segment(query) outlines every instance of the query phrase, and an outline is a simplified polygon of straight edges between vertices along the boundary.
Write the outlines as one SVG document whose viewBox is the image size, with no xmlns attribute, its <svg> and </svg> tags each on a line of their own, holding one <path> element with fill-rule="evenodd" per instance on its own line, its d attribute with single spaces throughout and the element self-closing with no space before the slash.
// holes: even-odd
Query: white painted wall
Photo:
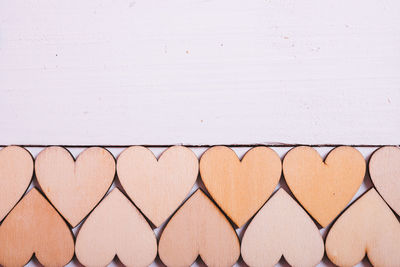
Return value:
<svg viewBox="0 0 400 267">
<path fill-rule="evenodd" d="M 400 119 L 400 2 L 396 0 L 189 0 L 38 0 L 0 0 L 0 144 L 128 145 L 133 144 L 167 145 L 180 143 L 193 145 L 210 144 L 303 143 L 308 144 L 399 144 Z"/>
</svg>

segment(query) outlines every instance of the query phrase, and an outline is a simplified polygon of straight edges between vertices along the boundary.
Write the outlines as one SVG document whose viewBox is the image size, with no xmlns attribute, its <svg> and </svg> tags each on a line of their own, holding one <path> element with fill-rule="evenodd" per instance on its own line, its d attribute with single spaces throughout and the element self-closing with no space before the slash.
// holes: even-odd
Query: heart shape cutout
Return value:
<svg viewBox="0 0 400 267">
<path fill-rule="evenodd" d="M 50 201 L 60 213 L 70 224 L 73 227 L 77 226 L 98 203 L 104 196 L 112 184 L 115 174 L 115 161 L 112 155 L 105 149 L 98 147 L 92 147 L 85 150 L 75 160 L 66 148 L 56 147 L 49 147 L 40 152 L 35 161 L 35 170 L 37 179 L 41 188 Z"/>
<path fill-rule="evenodd" d="M 61 217 L 45 198 L 34 188 L 29 191 L 8 215 L 5 219 L 0 227 L 0 264 L 3 266 L 23 266 L 28 263 L 34 253 L 39 262 L 44 266 L 65 266 L 72 259 L 74 252 L 74 245 L 73 234 Z"/>
<path fill-rule="evenodd" d="M 19 200 L 27 189 L 33 176 L 33 159 L 30 153 L 23 148 L 16 146 L 9 146 L 0 150 L 0 222 L 6 216 Z"/>
<path fill-rule="evenodd" d="M 174 146 L 169 148 L 163 152 L 158 161 L 152 152 L 147 148 L 140 146 L 135 146 L 125 149 L 117 159 L 117 173 L 121 184 L 130 198 L 135 204 L 157 228 L 178 208 L 192 188 L 198 176 L 198 160 L 195 154 L 188 148 L 181 146 Z"/>
<path fill-rule="evenodd" d="M 269 148 L 265 147 L 256 147 L 249 150 L 240 161 L 235 152 L 230 148 L 223 146 L 218 146 L 208 149 L 202 156 L 200 162 L 200 172 L 202 180 L 211 196 L 226 214 L 239 228 L 247 222 L 267 200 L 278 184 L 281 174 L 281 161 L 276 152 Z"/>
<path fill-rule="evenodd" d="M 292 266 L 315 266 L 321 261 L 324 254 L 324 243 L 321 235 L 316 225 L 305 211 L 281 188 L 273 195 L 255 216 L 244 233 L 241 246 L 241 253 L 244 261 L 250 266 L 275 266 L 283 255 L 288 263 Z"/>
<path fill-rule="evenodd" d="M 157 254 L 157 243 L 155 235 L 150 226 L 146 220 L 129 200 L 116 187 L 106 196 L 88 217 L 83 224 L 77 236 L 75 250 L 76 255 L 79 261 L 86 266 L 107 266 L 113 259 L 117 255 L 120 261 L 126 266 L 149 266 L 154 260 Z"/>
<path fill-rule="evenodd" d="M 400 216 L 400 148 L 387 146 L 388 147 L 383 147 L 374 152 L 370 159 L 369 166 L 369 171 L 372 181 L 374 185 L 377 190 L 392 209 Z"/>
<path fill-rule="evenodd" d="M 354 266 L 364 258 L 366 253 L 373 266 L 400 266 L 400 223 L 394 214 L 379 195 L 376 190 L 372 188 L 350 206 L 337 220 L 330 229 L 326 239 L 326 250 L 328 258 L 334 263 L 339 266 Z"/>
<path fill-rule="evenodd" d="M 213 203 L 201 190 L 197 190 L 178 210 L 167 224 L 161 235 L 159 243 L 159 255 L 163 263 L 169 266 L 190 266 L 196 259 L 199 255 L 208 266 L 231 266 L 238 260 L 240 253 L 240 247 L 238 237 L 229 222 L 219 209 Z"/>
<path fill-rule="evenodd" d="M 330 151 L 324 162 L 319 154 L 314 148 L 305 146 L 300 146 L 294 148 L 288 152 L 283 161 L 283 171 L 286 182 L 296 198 L 309 213 L 322 227 L 326 227 L 346 206 L 351 200 L 360 187 L 365 175 L 366 163 L 361 153 L 357 150 L 351 147 L 344 146 L 338 147 Z"/>
</svg>

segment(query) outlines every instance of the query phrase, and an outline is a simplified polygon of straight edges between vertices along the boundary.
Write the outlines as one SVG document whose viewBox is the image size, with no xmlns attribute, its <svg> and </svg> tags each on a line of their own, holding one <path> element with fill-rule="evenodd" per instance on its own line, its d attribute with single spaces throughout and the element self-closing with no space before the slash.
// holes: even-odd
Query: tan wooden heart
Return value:
<svg viewBox="0 0 400 267">
<path fill-rule="evenodd" d="M 332 262 L 339 266 L 354 266 L 364 258 L 366 253 L 373 266 L 400 266 L 400 223 L 394 214 L 379 195 L 375 189 L 371 189 L 357 200 L 339 217 L 330 230 L 327 236 L 326 243 L 326 251 L 329 258 Z"/>
<path fill-rule="evenodd" d="M 79 261 L 86 266 L 107 266 L 113 259 L 117 255 L 120 261 L 126 266 L 148 266 L 153 262 L 157 254 L 157 243 L 155 235 L 147 221 L 127 198 L 116 188 L 106 196 L 84 222 L 77 236 L 75 251 Z"/>
<path fill-rule="evenodd" d="M 29 191 L 8 215 L 0 227 L 0 264 L 3 266 L 24 266 L 31 258 L 34 254 L 40 263 L 44 266 L 64 266 L 72 259 L 74 252 L 74 242 L 72 233 L 65 222 L 57 212 L 37 190 L 34 188 Z"/>
<path fill-rule="evenodd" d="M 163 152 L 158 161 L 154 155 L 149 149 L 139 146 L 135 146 L 125 149 L 117 159 L 117 173 L 120 181 L 124 189 L 135 204 L 151 221 L 157 228 L 178 208 L 192 188 L 198 176 L 198 160 L 194 153 L 188 148 L 181 146 L 174 146 L 169 148 Z"/>
<path fill-rule="evenodd" d="M 23 148 L 16 146 L 9 146 L 0 150 L 0 221 L 8 214 L 22 196 L 27 189 L 33 176 L 33 159 L 30 153 Z"/>
<path fill-rule="evenodd" d="M 159 244 L 159 255 L 163 263 L 169 266 L 190 266 L 196 259 L 199 255 L 208 266 L 232 266 L 237 260 L 240 254 L 239 240 L 234 230 L 226 218 L 205 194 L 201 190 L 197 190 L 183 205 L 173 216 L 166 226 L 161 236 Z"/>
<path fill-rule="evenodd" d="M 49 147 L 40 152 L 35 161 L 35 170 L 38 182 L 44 192 L 50 201 L 66 220 L 74 227 L 94 208 L 106 193 L 111 185 L 115 175 L 115 161 L 112 155 L 105 149 L 98 147 L 92 147 L 85 150 L 80 154 L 75 162 L 69 151 L 61 147 Z"/>
<path fill-rule="evenodd" d="M 257 211 L 266 201 L 272 193 L 279 181 L 281 174 L 281 161 L 276 152 L 269 148 L 265 147 L 256 147 L 248 151 L 241 162 L 234 151 L 227 147 L 221 146 L 217 146 L 209 149 L 202 156 L 200 162 L 200 173 L 203 181 L 208 191 L 216 202 L 232 221 L 239 227 L 243 226 Z"/>
<path fill-rule="evenodd" d="M 375 151 L 371 157 L 369 164 L 369 172 L 373 183 L 378 192 L 381 194 L 384 199 L 399 216 L 400 214 L 400 148 L 396 147 L 391 147 L 383 147 Z"/>
<path fill-rule="evenodd" d="M 320 262 L 324 254 L 324 243 L 321 235 L 316 225 L 309 216 L 283 189 L 279 189 L 267 202 L 256 215 L 250 223 L 243 236 L 241 247 L 241 253 L 244 260 L 249 266 L 275 266 L 279 261 L 282 255 L 291 266 L 315 266 Z"/>
<path fill-rule="evenodd" d="M 346 206 L 354 196 L 361 184 L 365 175 L 366 164 L 364 159 L 359 151 L 351 147 L 342 146 L 331 150 L 324 163 L 318 152 L 311 147 L 303 146 L 299 146 L 289 151 L 285 157 L 283 163 L 283 171 L 286 182 L 296 198 L 315 220 L 317 220 L 322 227 L 326 227 Z"/>
</svg>

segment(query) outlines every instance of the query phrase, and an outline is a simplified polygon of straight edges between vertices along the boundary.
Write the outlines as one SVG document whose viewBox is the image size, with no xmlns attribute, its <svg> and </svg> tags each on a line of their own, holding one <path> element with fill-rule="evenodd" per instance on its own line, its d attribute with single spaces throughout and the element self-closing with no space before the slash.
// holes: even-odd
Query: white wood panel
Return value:
<svg viewBox="0 0 400 267">
<path fill-rule="evenodd" d="M 90 144 L 117 145 L 140 144 L 163 145 L 180 143 L 193 145 L 210 144 L 298 143 L 313 144 L 399 144 L 400 119 L 400 2 L 396 0 L 251 0 L 59 0 L 0 0 L 0 144 L 56 144 L 75 145 Z"/>
</svg>

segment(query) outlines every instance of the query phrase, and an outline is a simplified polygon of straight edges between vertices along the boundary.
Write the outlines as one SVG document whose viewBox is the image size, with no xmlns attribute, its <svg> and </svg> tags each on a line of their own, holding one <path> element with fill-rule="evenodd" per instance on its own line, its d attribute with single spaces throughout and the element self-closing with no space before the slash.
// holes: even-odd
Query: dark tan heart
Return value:
<svg viewBox="0 0 400 267">
<path fill-rule="evenodd" d="M 371 189 L 352 204 L 337 220 L 330 229 L 326 239 L 326 251 L 329 258 L 333 263 L 339 266 L 355 266 L 367 255 L 373 266 L 400 266 L 400 223 L 394 214 L 379 195 L 375 189 Z"/>
<path fill-rule="evenodd" d="M 29 191 L 9 214 L 0 227 L 0 264 L 3 266 L 23 266 L 28 263 L 34 253 L 40 263 L 44 266 L 63 266 L 70 262 L 74 253 L 74 242 L 72 233 L 65 222 L 57 212 L 37 190 L 34 188 Z"/>
<path fill-rule="evenodd" d="M 164 264 L 168 266 L 190 266 L 196 259 L 199 255 L 208 266 L 232 266 L 237 260 L 240 254 L 239 240 L 234 230 L 226 218 L 205 194 L 201 190 L 197 190 L 183 205 L 173 216 L 166 226 L 162 233 L 159 244 L 159 255 Z"/>
<path fill-rule="evenodd" d="M 279 181 L 281 174 L 281 161 L 276 152 L 269 148 L 265 147 L 256 147 L 248 151 L 241 162 L 234 151 L 227 147 L 221 146 L 217 146 L 207 150 L 200 159 L 200 173 L 203 181 L 208 191 L 216 202 L 232 221 L 239 227 L 243 226 L 257 211 L 266 201 L 275 189 Z"/>
<path fill-rule="evenodd" d="M 75 162 L 69 151 L 61 147 L 49 147 L 39 153 L 36 159 L 35 168 L 37 179 L 42 189 L 50 201 L 66 220 L 74 227 L 94 208 L 106 193 L 111 185 L 115 175 L 115 161 L 112 155 L 105 149 L 98 147 L 92 147 L 85 150 L 80 154 Z"/>
<path fill-rule="evenodd" d="M 154 233 L 146 220 L 134 206 L 119 190 L 115 188 L 105 197 L 85 221 L 80 229 L 77 237 L 75 250 L 78 260 L 86 266 L 107 266 L 113 259 L 117 255 L 120 261 L 126 266 L 149 266 L 154 260 L 157 254 L 157 241 Z"/>
<path fill-rule="evenodd" d="M 133 146 L 124 150 L 118 158 L 117 163 L 117 169 L 118 177 L 123 187 L 129 196 L 138 208 L 158 227 L 178 208 L 192 188 L 198 176 L 198 160 L 194 153 L 188 148 L 181 146 L 174 146 L 169 148 L 163 152 L 158 161 L 154 155 L 149 149 L 139 146 Z"/>
<path fill-rule="evenodd" d="M 31 154 L 26 150 L 17 146 L 9 146 L 0 150 L 0 221 L 8 214 L 22 196 L 27 189 L 33 176 L 33 160 Z"/>
<path fill-rule="evenodd" d="M 317 220 L 322 227 L 326 227 L 346 206 L 351 200 L 359 188 L 364 178 L 366 166 L 365 160 L 359 151 L 351 147 L 344 146 L 333 149 L 328 155 L 324 163 L 318 152 L 311 147 L 303 146 L 299 146 L 289 151 L 285 157 L 283 163 L 283 171 L 286 182 L 296 198 L 315 220 Z"/>
</svg>

